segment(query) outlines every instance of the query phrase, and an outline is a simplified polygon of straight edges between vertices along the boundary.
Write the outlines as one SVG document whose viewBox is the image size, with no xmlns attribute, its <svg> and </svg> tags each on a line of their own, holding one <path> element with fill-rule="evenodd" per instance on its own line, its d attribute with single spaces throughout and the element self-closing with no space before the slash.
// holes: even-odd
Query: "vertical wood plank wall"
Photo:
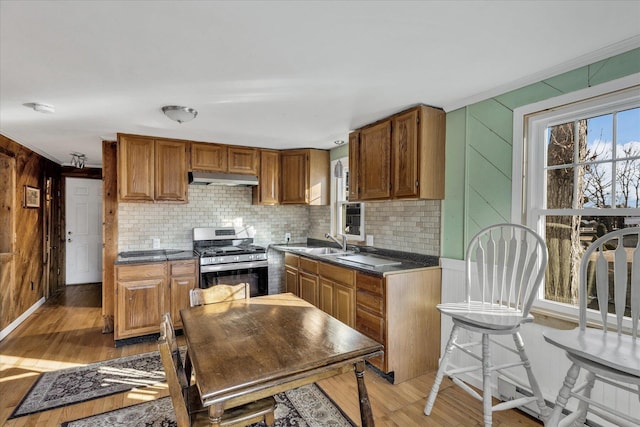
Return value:
<svg viewBox="0 0 640 427">
<path fill-rule="evenodd" d="M 117 197 L 117 149 L 116 142 L 103 141 L 102 151 L 103 161 L 102 180 L 103 178 L 103 251 L 102 294 L 102 304 L 103 326 L 102 333 L 108 333 L 113 332 L 114 322 L 114 297 L 115 281 L 113 265 L 117 256 L 117 241 L 118 231 L 117 212 L 118 208 Z"/>
<path fill-rule="evenodd" d="M 3 330 L 44 296 L 45 273 L 47 269 L 57 272 L 62 266 L 49 266 L 49 262 L 61 263 L 62 257 L 51 258 L 44 264 L 43 249 L 43 228 L 44 190 L 45 176 L 52 177 L 57 184 L 53 191 L 52 205 L 58 203 L 56 199 L 60 193 L 60 166 L 10 139 L 0 135 L 0 150 L 5 155 L 15 159 L 15 180 L 13 190 L 7 182 L 0 182 L 0 193 L 13 192 L 14 227 L 16 235 L 11 258 L 6 268 L 13 270 L 13 274 L 2 275 L 0 286 L 0 330 Z M 24 208 L 22 202 L 25 185 L 41 188 L 41 208 Z M 49 285 L 52 290 L 58 289 L 60 285 L 58 274 L 52 276 Z M 54 221 L 59 221 L 59 215 L 54 215 Z M 54 230 L 59 230 L 59 226 L 54 225 Z M 53 239 L 60 239 L 59 235 Z"/>
<path fill-rule="evenodd" d="M 494 223 L 510 221 L 512 174 L 512 146 L 513 110 L 519 107 L 592 86 L 629 75 L 640 72 L 640 48 L 606 59 L 462 108 L 447 114 L 445 202 L 443 204 L 442 257 L 462 260 L 468 242 L 479 230 Z"/>
</svg>

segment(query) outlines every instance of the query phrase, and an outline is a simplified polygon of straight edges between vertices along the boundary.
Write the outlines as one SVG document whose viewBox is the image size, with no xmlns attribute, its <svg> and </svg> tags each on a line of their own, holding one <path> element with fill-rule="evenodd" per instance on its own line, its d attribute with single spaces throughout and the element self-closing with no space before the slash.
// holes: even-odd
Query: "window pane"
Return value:
<svg viewBox="0 0 640 427">
<path fill-rule="evenodd" d="M 632 158 L 616 162 L 616 201 L 617 207 L 626 208 L 636 208 L 640 207 L 639 201 L 640 195 L 640 158 L 630 159 Z"/>
<path fill-rule="evenodd" d="M 552 126 L 547 129 L 547 165 L 552 166 L 569 164 L 569 165 L 574 163 L 574 130 L 575 126 L 573 122 Z"/>
<path fill-rule="evenodd" d="M 580 167 L 583 179 L 582 196 L 583 205 L 576 208 L 586 207 L 591 208 L 602 208 L 611 207 L 612 171 L 612 163 L 589 163 Z"/>
<path fill-rule="evenodd" d="M 593 161 L 612 160 L 613 124 L 613 114 L 608 114 L 606 115 L 600 116 L 587 119 L 587 148 L 585 157 L 586 161 L 595 162 Z"/>
<path fill-rule="evenodd" d="M 574 168 L 561 168 L 557 169 L 549 169 L 547 172 L 547 209 L 557 209 L 564 208 L 571 209 L 573 206 L 574 184 Z"/>
<path fill-rule="evenodd" d="M 616 116 L 617 121 L 616 134 L 616 142 L 617 145 L 616 158 L 634 157 L 640 157 L 640 108 L 636 108 L 620 112 Z"/>
<path fill-rule="evenodd" d="M 552 216 L 546 216 L 545 237 L 548 249 L 549 258 L 545 279 L 544 299 L 578 306 L 579 272 L 579 266 L 583 253 L 588 246 L 599 237 L 610 231 L 631 226 L 637 226 L 640 222 L 640 217 L 622 217 Z M 597 301 L 594 303 L 590 290 L 590 308 L 597 308 Z M 588 289 L 594 289 L 590 282 Z M 629 242 L 629 245 L 633 245 L 637 242 Z M 626 240 L 624 246 L 628 246 Z"/>
</svg>

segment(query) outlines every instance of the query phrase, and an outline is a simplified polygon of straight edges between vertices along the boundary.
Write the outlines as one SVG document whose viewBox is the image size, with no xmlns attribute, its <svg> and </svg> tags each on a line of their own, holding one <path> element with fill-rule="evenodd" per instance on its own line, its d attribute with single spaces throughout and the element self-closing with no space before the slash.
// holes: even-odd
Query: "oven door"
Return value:
<svg viewBox="0 0 640 427">
<path fill-rule="evenodd" d="M 200 266 L 200 288 L 206 288 L 220 284 L 234 285 L 241 283 L 250 283 L 250 296 L 253 297 L 268 294 L 268 260 L 261 261 L 208 265 Z"/>
</svg>

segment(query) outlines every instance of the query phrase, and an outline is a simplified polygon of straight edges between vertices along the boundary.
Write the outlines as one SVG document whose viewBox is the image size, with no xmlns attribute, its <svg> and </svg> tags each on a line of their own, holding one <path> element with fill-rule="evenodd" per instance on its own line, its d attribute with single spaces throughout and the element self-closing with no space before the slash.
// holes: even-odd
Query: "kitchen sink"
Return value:
<svg viewBox="0 0 640 427">
<path fill-rule="evenodd" d="M 330 247 L 317 247 L 313 248 L 306 248 L 303 250 L 305 253 L 317 255 L 341 254 L 345 254 L 346 252 L 341 249 Z"/>
</svg>

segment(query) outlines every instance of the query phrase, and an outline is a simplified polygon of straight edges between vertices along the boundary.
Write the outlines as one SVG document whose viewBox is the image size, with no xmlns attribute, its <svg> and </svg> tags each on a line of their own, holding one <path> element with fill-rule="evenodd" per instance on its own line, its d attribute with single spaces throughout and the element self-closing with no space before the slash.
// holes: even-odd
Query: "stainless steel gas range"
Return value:
<svg viewBox="0 0 640 427">
<path fill-rule="evenodd" d="M 200 268 L 200 288 L 206 288 L 220 284 L 235 284 L 249 282 L 251 290 L 251 296 L 268 295 L 268 265 L 266 248 L 253 244 L 253 238 L 248 236 L 245 228 L 224 227 L 222 228 L 193 228 L 193 248 L 199 256 Z"/>
</svg>

